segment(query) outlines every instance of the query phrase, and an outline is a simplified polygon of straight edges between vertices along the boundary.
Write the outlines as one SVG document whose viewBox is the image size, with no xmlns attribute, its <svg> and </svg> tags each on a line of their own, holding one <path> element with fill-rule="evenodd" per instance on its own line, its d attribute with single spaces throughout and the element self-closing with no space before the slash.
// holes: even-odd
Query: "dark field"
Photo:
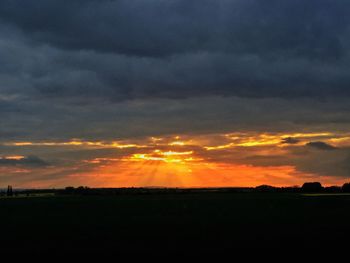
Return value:
<svg viewBox="0 0 350 263">
<path fill-rule="evenodd" d="M 233 252 L 242 249 L 289 249 L 293 251 L 300 249 L 315 249 L 332 246 L 346 246 L 350 230 L 350 196 L 345 195 L 305 196 L 298 194 L 266 193 L 201 193 L 194 194 L 125 195 L 119 196 L 56 196 L 0 199 L 0 215 L 2 250 L 40 252 L 51 251 L 60 253 L 65 252 L 115 252 L 172 253 L 184 252 L 189 253 Z"/>
</svg>

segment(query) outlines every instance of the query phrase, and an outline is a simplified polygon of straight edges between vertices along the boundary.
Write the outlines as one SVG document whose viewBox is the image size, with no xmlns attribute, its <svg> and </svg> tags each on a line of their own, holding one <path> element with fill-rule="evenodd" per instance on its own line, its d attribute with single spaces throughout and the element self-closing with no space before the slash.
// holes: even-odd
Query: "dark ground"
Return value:
<svg viewBox="0 0 350 263">
<path fill-rule="evenodd" d="M 260 249 L 272 252 L 278 249 L 294 251 L 302 249 L 320 249 L 332 246 L 340 248 L 348 245 L 347 239 L 350 233 L 350 195 L 305 196 L 300 194 L 270 193 L 200 193 L 194 194 L 96 196 L 59 196 L 12 198 L 0 198 L 1 251 L 23 252 L 27 251 L 40 253 L 49 251 L 58 253 L 73 252 L 124 252 L 157 254 L 229 252 L 234 253 L 243 249 L 251 250 Z"/>
</svg>

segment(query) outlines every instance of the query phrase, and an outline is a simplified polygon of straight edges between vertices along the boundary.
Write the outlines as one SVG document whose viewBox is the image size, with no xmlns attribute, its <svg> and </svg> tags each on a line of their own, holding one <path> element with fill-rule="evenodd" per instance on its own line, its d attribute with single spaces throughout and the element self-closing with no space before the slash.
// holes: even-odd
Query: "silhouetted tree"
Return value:
<svg viewBox="0 0 350 263">
<path fill-rule="evenodd" d="M 7 196 L 13 196 L 13 191 L 12 186 L 9 185 L 7 189 Z"/>
<path fill-rule="evenodd" d="M 322 192 L 324 188 L 322 187 L 321 183 L 317 182 L 306 182 L 308 183 L 304 183 L 302 187 L 302 191 L 305 192 L 309 192 L 313 193 Z"/>
<path fill-rule="evenodd" d="M 342 191 L 346 193 L 350 193 L 350 183 L 345 183 L 342 187 Z"/>
</svg>

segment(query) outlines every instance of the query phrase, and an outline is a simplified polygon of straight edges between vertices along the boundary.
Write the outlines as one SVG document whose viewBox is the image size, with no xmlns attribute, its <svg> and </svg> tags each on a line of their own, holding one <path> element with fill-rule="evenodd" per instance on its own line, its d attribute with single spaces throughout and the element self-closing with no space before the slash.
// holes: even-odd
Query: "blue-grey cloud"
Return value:
<svg viewBox="0 0 350 263">
<path fill-rule="evenodd" d="M 327 150 L 325 151 L 333 150 L 337 149 L 337 148 L 331 145 L 321 141 L 316 141 L 314 142 L 310 142 L 306 144 L 306 146 L 314 148 L 320 150 Z"/>
<path fill-rule="evenodd" d="M 3 21 L 17 26 L 32 35 L 34 39 L 51 43 L 62 47 L 80 49 L 91 49 L 140 56 L 164 56 L 179 53 L 185 53 L 201 51 L 222 51 L 231 52 L 270 53 L 276 51 L 291 52 L 295 55 L 312 56 L 338 57 L 343 51 L 340 38 L 347 28 L 349 20 L 347 15 L 350 5 L 347 1 L 339 0 L 311 0 L 307 2 L 300 0 L 288 0 L 283 2 L 275 0 L 267 2 L 256 0 L 238 0 L 234 1 L 222 0 L 215 1 L 207 0 L 172 0 L 168 1 L 158 0 L 145 1 L 135 0 L 90 0 L 86 1 L 76 0 L 71 1 L 53 0 L 22 1 L 18 0 L 2 0 L 0 6 L 0 14 Z"/>
<path fill-rule="evenodd" d="M 30 168 L 37 167 L 44 167 L 49 165 L 48 163 L 36 156 L 27 156 L 22 158 L 16 159 L 11 158 L 3 157 L 0 158 L 0 166 L 15 166 L 32 167 Z"/>
<path fill-rule="evenodd" d="M 349 61 L 348 49 L 350 37 L 349 24 L 350 2 L 341 0 L 311 0 L 306 2 L 300 0 L 272 1 L 246 0 L 192 1 L 178 0 L 164 1 L 160 0 L 142 1 L 137 0 L 71 1 L 45 0 L 31 1 L 5 0 L 0 2 L 0 20 L 4 28 L 1 54 L 5 62 L 0 70 L 3 74 L 2 86 L 8 90 L 13 86 L 25 92 L 31 92 L 39 96 L 83 99 L 104 98 L 115 101 L 143 98 L 168 98 L 177 99 L 202 96 L 232 96 L 262 98 L 270 97 L 297 98 L 301 97 L 324 98 L 348 97 L 350 93 Z"/>
</svg>

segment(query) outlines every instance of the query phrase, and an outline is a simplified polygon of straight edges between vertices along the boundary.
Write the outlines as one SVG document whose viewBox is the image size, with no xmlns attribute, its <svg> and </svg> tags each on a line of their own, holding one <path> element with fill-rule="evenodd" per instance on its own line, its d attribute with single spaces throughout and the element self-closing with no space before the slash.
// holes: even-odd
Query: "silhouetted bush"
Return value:
<svg viewBox="0 0 350 263">
<path fill-rule="evenodd" d="M 294 186 L 290 187 L 282 187 L 280 191 L 282 192 L 291 193 L 300 193 L 301 189 L 299 186 Z"/>
<path fill-rule="evenodd" d="M 258 186 L 254 189 L 258 192 L 276 192 L 278 189 L 275 187 L 268 185 L 260 185 L 262 186 Z"/>
<path fill-rule="evenodd" d="M 329 186 L 331 187 L 326 187 L 324 188 L 324 192 L 329 193 L 338 193 L 342 192 L 342 188 L 338 186 Z"/>
<path fill-rule="evenodd" d="M 92 189 L 88 187 L 80 186 L 76 188 L 72 187 L 66 187 L 65 189 L 56 191 L 55 193 L 58 195 L 95 195 L 101 195 L 99 194 L 103 191 L 102 190 L 96 189 Z"/>
<path fill-rule="evenodd" d="M 75 188 L 73 187 L 66 187 L 63 192 L 65 194 L 74 194 L 75 190 Z"/>
<path fill-rule="evenodd" d="M 313 193 L 322 192 L 324 189 L 321 184 L 322 183 L 316 182 L 306 182 L 308 183 L 304 183 L 301 189 L 302 189 L 302 192 L 308 192 Z"/>
<path fill-rule="evenodd" d="M 89 189 L 88 187 L 80 186 L 77 188 L 76 188 L 75 192 L 78 194 L 87 194 L 89 193 Z"/>
</svg>

